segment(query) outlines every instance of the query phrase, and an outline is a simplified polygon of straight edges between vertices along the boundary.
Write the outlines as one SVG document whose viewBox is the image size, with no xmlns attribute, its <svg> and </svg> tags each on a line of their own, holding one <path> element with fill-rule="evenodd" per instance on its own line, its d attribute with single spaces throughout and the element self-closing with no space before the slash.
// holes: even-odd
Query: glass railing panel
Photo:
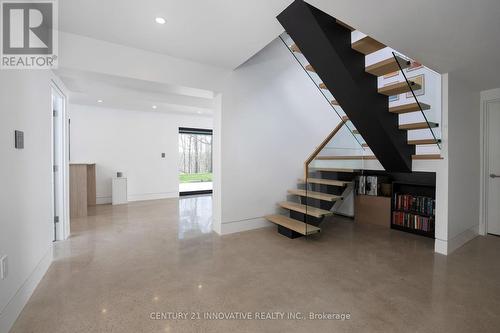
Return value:
<svg viewBox="0 0 500 333">
<path fill-rule="evenodd" d="M 373 159 L 373 154 L 368 147 L 360 147 L 358 140 L 354 139 L 352 133 L 347 124 L 340 124 L 335 133 L 330 139 L 316 154 L 313 160 L 306 164 L 307 173 L 304 180 L 302 189 L 305 190 L 306 215 L 304 221 L 306 224 L 305 228 L 315 228 L 308 222 L 310 219 L 307 215 L 307 209 L 309 209 L 309 203 L 313 206 L 336 211 L 336 206 L 341 205 L 341 202 L 328 203 L 317 196 L 322 194 L 343 196 L 347 192 L 355 190 L 355 184 L 352 179 L 353 175 L 362 174 L 364 169 L 377 170 L 384 170 L 377 159 Z M 333 177 L 330 179 L 342 181 L 349 179 L 348 184 L 344 187 L 331 187 L 327 185 L 317 183 L 317 179 L 325 179 L 325 173 Z"/>
<path fill-rule="evenodd" d="M 342 108 L 328 89 L 323 84 L 321 79 L 310 65 L 308 61 L 302 53 L 298 49 L 294 42 L 286 32 L 279 36 L 281 40 L 310 79 L 311 81 L 321 94 L 325 100 L 325 104 L 326 102 L 338 116 L 341 121 L 347 123 L 347 128 L 351 135 L 358 144 L 358 148 L 362 146 L 362 142 L 358 141 L 358 137 L 355 133 L 357 132 L 353 124 L 347 121 L 346 113 L 344 112 Z"/>
</svg>

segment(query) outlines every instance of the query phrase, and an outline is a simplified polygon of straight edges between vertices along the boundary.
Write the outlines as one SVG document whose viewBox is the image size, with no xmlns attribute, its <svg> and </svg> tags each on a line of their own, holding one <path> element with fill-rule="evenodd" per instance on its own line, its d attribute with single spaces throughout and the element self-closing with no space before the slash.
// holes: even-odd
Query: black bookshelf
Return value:
<svg viewBox="0 0 500 333">
<path fill-rule="evenodd" d="M 392 186 L 391 213 L 391 228 L 397 230 L 419 235 L 431 238 L 435 238 L 435 195 L 436 191 L 435 182 L 428 182 L 416 183 L 401 181 L 393 181 Z M 415 217 L 420 220 L 419 223 L 424 225 L 420 228 L 416 228 L 399 224 L 395 221 L 397 217 L 396 214 L 408 214 L 401 216 L 410 218 Z M 408 195 L 409 199 L 414 198 L 419 202 L 416 207 L 397 207 L 396 200 L 399 195 Z M 428 224 L 428 230 L 424 230 L 425 224 Z"/>
</svg>

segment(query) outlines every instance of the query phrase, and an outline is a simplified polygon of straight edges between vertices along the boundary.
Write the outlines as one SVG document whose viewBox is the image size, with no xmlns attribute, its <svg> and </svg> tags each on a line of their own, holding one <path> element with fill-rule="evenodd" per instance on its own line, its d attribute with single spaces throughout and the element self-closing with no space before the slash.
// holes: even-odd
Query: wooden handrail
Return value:
<svg viewBox="0 0 500 333">
<path fill-rule="evenodd" d="M 309 170 L 309 165 L 317 156 L 330 141 L 345 124 L 345 122 L 341 121 L 332 131 L 321 143 L 312 153 L 304 163 L 305 171 L 304 179 L 307 181 Z"/>
</svg>

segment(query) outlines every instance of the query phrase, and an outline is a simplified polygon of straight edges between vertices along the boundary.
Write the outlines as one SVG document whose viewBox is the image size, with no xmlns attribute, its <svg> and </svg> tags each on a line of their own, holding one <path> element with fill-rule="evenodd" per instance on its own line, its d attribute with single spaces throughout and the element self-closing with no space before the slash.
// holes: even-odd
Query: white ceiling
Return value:
<svg viewBox="0 0 500 333">
<path fill-rule="evenodd" d="M 59 4 L 59 22 L 61 30 L 94 38 L 178 57 L 225 68 L 234 69 L 265 46 L 283 30 L 275 18 L 291 1 L 287 0 L 143 0 L 61 0 Z M 164 17 L 168 23 L 162 25 L 157 24 L 154 19 L 159 16 Z"/>
<path fill-rule="evenodd" d="M 416 1 L 402 0 L 310 0 L 311 4 L 383 42 L 387 45 L 419 61 L 425 65 L 441 73 L 455 72 L 465 80 L 475 91 L 500 87 L 500 70 L 497 63 L 500 56 L 500 0 L 422 0 Z"/>
<path fill-rule="evenodd" d="M 64 0 L 59 2 L 61 30 L 116 43 L 148 50 L 225 68 L 234 69 L 253 55 L 278 36 L 282 29 L 275 17 L 293 0 L 144 0 L 140 1 L 124 0 Z M 477 89 L 486 89 L 500 86 L 500 71 L 496 62 L 500 52 L 500 0 L 421 0 L 417 1 L 403 0 L 311 0 L 310 3 L 409 56 L 442 73 L 456 71 Z M 159 25 L 153 20 L 158 16 L 163 16 L 168 22 L 164 25 Z"/>
</svg>

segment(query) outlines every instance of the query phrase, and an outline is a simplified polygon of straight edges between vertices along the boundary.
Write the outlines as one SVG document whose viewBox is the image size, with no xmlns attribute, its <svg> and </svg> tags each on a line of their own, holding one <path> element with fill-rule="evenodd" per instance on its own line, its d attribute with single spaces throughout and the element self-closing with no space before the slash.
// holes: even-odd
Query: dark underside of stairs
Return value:
<svg viewBox="0 0 500 333">
<path fill-rule="evenodd" d="M 387 171 L 398 172 L 411 172 L 412 155 L 415 154 L 415 146 L 407 144 L 407 132 L 399 129 L 397 114 L 389 112 L 389 104 L 387 96 L 378 93 L 378 86 L 376 77 L 366 72 L 364 55 L 354 50 L 351 43 L 351 31 L 343 25 L 337 23 L 335 18 L 300 0 L 296 0 L 277 17 L 279 21 L 307 59 L 311 65 L 333 95 L 380 162 Z"/>
</svg>

